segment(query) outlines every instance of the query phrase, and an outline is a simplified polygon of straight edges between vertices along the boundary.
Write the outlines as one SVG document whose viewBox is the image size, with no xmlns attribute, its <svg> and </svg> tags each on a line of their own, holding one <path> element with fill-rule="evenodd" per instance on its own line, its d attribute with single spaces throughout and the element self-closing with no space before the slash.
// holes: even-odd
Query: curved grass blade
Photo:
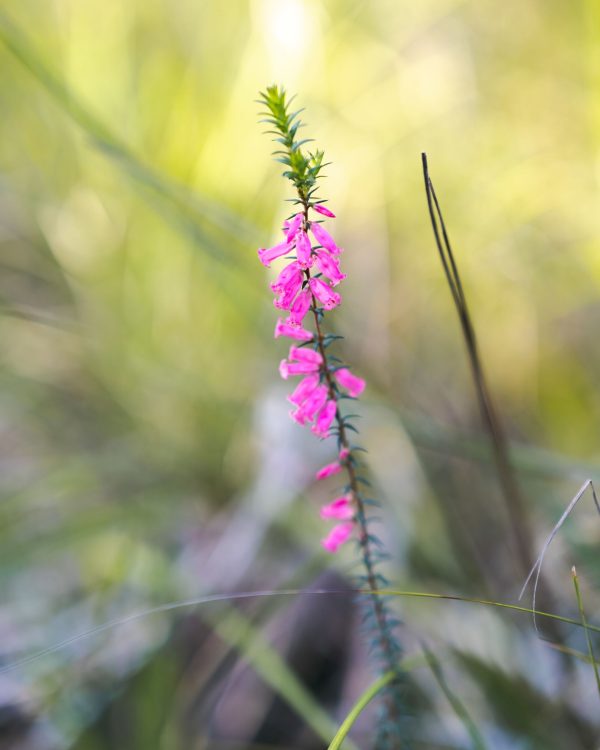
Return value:
<svg viewBox="0 0 600 750">
<path fill-rule="evenodd" d="M 435 654 L 427 646 L 422 645 L 423 650 L 428 664 L 440 688 L 448 700 L 457 717 L 463 724 L 471 739 L 473 750 L 487 750 L 487 746 L 483 737 L 462 701 L 450 687 L 445 677 L 440 663 Z"/>
<path fill-rule="evenodd" d="M 599 697 L 600 697 L 600 675 L 595 657 L 592 643 L 583 606 L 583 601 L 581 593 L 575 565 L 572 568 L 572 574 L 577 602 L 582 625 L 584 628 L 590 662 L 593 666 L 594 674 Z"/>
<path fill-rule="evenodd" d="M 390 671 L 384 674 L 368 687 L 360 697 L 351 709 L 328 746 L 328 750 L 340 750 L 350 730 L 360 714 L 376 695 L 391 683 L 397 676 L 397 672 Z M 403 671 L 406 669 L 403 663 Z"/>
</svg>

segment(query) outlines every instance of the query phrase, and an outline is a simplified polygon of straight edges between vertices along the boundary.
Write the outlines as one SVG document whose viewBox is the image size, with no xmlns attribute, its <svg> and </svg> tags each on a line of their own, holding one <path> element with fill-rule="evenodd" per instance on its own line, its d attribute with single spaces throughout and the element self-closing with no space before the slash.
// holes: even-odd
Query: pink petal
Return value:
<svg viewBox="0 0 600 750">
<path fill-rule="evenodd" d="M 347 541 L 352 534 L 354 528 L 354 524 L 348 520 L 347 522 L 335 525 L 326 538 L 321 541 L 322 546 L 329 552 L 334 553 Z"/>
<path fill-rule="evenodd" d="M 342 368 L 335 371 L 334 375 L 339 384 L 348 391 L 351 396 L 356 398 L 363 392 L 366 385 L 365 380 L 352 374 L 347 368 Z"/>
<path fill-rule="evenodd" d="M 346 275 L 341 272 L 338 261 L 327 252 L 321 249 L 316 251 L 316 255 L 315 264 L 317 269 L 325 276 L 329 278 L 333 286 L 335 286 L 341 281 L 345 279 Z"/>
<path fill-rule="evenodd" d="M 319 224 L 314 222 L 310 224 L 310 229 L 317 242 L 323 247 L 330 251 L 333 255 L 339 255 L 342 251 L 342 249 L 338 247 L 331 235 Z"/>
<path fill-rule="evenodd" d="M 271 262 L 276 259 L 291 252 L 291 247 L 286 241 L 270 248 L 259 248 L 258 253 L 259 259 L 265 267 L 270 267 Z"/>
<path fill-rule="evenodd" d="M 338 461 L 328 464 L 320 469 L 316 474 L 316 479 L 320 480 L 339 473 L 342 471 L 342 466 Z"/>
<path fill-rule="evenodd" d="M 320 518 L 327 519 L 350 520 L 354 515 L 355 511 L 350 500 L 347 496 L 342 496 L 335 499 L 330 503 L 322 507 L 320 511 Z"/>
<path fill-rule="evenodd" d="M 328 436 L 330 427 L 335 417 L 337 409 L 336 400 L 330 399 L 321 410 L 318 416 L 315 424 L 312 428 L 312 432 L 321 438 L 325 438 Z"/>
<path fill-rule="evenodd" d="M 289 352 L 289 359 L 301 362 L 308 362 L 320 365 L 324 362 L 322 356 L 318 351 L 303 347 L 302 348 L 291 345 Z"/>
<path fill-rule="evenodd" d="M 286 236 L 286 242 L 291 243 L 296 235 L 302 223 L 304 217 L 302 213 L 298 213 L 288 222 L 285 223 L 285 227 L 287 231 Z"/>
<path fill-rule="evenodd" d="M 300 292 L 290 307 L 290 314 L 288 320 L 289 323 L 293 325 L 301 325 L 302 322 L 312 303 L 312 296 L 309 289 L 305 289 Z"/>
<path fill-rule="evenodd" d="M 313 210 L 324 216 L 331 218 L 335 218 L 335 214 L 332 212 L 322 204 L 316 204 L 312 206 Z"/>
<path fill-rule="evenodd" d="M 313 420 L 316 414 L 323 406 L 327 400 L 328 392 L 328 388 L 323 385 L 318 385 L 297 409 L 291 413 L 292 418 L 304 424 Z"/>
<path fill-rule="evenodd" d="M 303 279 L 302 271 L 296 261 L 293 261 L 282 269 L 274 282 L 270 284 L 270 287 L 273 292 L 279 294 L 292 283 L 296 282 L 298 278 Z"/>
<path fill-rule="evenodd" d="M 293 325 L 284 321 L 280 317 L 277 321 L 274 334 L 274 337 L 277 338 L 281 336 L 285 336 L 291 338 L 302 341 L 310 341 L 313 337 L 313 333 L 297 325 Z"/>
<path fill-rule="evenodd" d="M 289 402 L 297 406 L 301 404 L 319 384 L 319 374 L 312 374 L 302 379 L 293 392 L 288 398 Z"/>
<path fill-rule="evenodd" d="M 311 292 L 326 310 L 330 310 L 337 306 L 341 303 L 341 296 L 322 280 L 317 278 L 311 278 L 309 282 Z"/>
<path fill-rule="evenodd" d="M 280 362 L 279 371 L 282 378 L 287 380 L 290 375 L 292 376 L 300 374 L 307 374 L 318 370 L 319 365 L 307 362 L 290 363 L 284 359 Z"/>
<path fill-rule="evenodd" d="M 301 268 L 306 269 L 312 265 L 311 251 L 312 251 L 310 240 L 306 232 L 302 230 L 299 230 L 295 238 L 298 263 Z"/>
</svg>

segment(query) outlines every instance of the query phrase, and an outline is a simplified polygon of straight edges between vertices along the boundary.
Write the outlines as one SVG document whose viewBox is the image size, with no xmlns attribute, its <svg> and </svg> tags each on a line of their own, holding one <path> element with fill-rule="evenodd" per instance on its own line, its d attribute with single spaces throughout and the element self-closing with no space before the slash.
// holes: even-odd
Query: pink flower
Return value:
<svg viewBox="0 0 600 750">
<path fill-rule="evenodd" d="M 331 425 L 335 417 L 337 408 L 335 400 L 330 399 L 321 410 L 317 418 L 316 422 L 311 429 L 313 433 L 322 438 L 326 438 L 328 436 Z"/>
<path fill-rule="evenodd" d="M 339 457 L 340 461 L 345 461 L 350 455 L 350 450 L 347 448 L 342 448 L 339 453 Z"/>
<path fill-rule="evenodd" d="M 317 386 L 296 410 L 289 413 L 293 420 L 300 424 L 304 424 L 313 420 L 317 412 L 322 408 L 326 401 L 328 396 L 328 388 L 324 385 Z"/>
<path fill-rule="evenodd" d="M 333 286 L 335 286 L 341 281 L 346 278 L 346 275 L 341 272 L 338 261 L 327 252 L 321 249 L 316 251 L 316 257 L 315 264 L 318 271 L 329 278 Z"/>
<path fill-rule="evenodd" d="M 301 362 L 306 362 L 320 366 L 323 362 L 323 358 L 319 352 L 306 348 L 301 348 L 291 345 L 289 352 L 289 359 Z"/>
<path fill-rule="evenodd" d="M 315 278 L 311 278 L 309 282 L 310 289 L 318 301 L 323 305 L 324 309 L 329 310 L 333 309 L 341 303 L 341 296 L 336 292 L 327 284 L 320 279 Z"/>
<path fill-rule="evenodd" d="M 288 323 L 279 318 L 276 324 L 274 335 L 275 339 L 281 336 L 289 337 L 301 341 L 308 341 L 313 338 L 313 334 L 309 331 L 299 326 Z"/>
<path fill-rule="evenodd" d="M 343 251 L 337 245 L 329 233 L 318 223 L 312 222 L 310 226 L 310 230 L 318 243 L 334 255 L 338 255 Z"/>
<path fill-rule="evenodd" d="M 322 507 L 320 511 L 321 518 L 328 519 L 349 520 L 353 517 L 355 512 L 350 499 L 346 496 L 342 496 L 335 499 L 330 503 Z"/>
<path fill-rule="evenodd" d="M 289 363 L 285 359 L 280 362 L 279 371 L 282 378 L 287 380 L 290 375 L 292 376 L 300 374 L 307 374 L 319 370 L 319 365 L 315 363 L 305 362 Z"/>
<path fill-rule="evenodd" d="M 269 248 L 260 248 L 258 251 L 259 260 L 264 266 L 269 267 L 271 262 L 276 259 L 291 252 L 292 246 L 286 242 L 284 242 Z"/>
<path fill-rule="evenodd" d="M 299 230 L 296 235 L 295 242 L 296 246 L 298 263 L 301 268 L 306 269 L 312 265 L 313 261 L 311 255 L 311 244 L 308 236 L 306 232 L 302 230 Z"/>
<path fill-rule="evenodd" d="M 296 388 L 290 396 L 288 396 L 288 401 L 298 407 L 311 393 L 319 384 L 319 375 L 315 373 L 307 376 L 298 384 Z"/>
<path fill-rule="evenodd" d="M 312 206 L 313 210 L 324 216 L 331 218 L 335 218 L 335 214 L 331 212 L 328 208 L 321 204 L 316 204 Z"/>
<path fill-rule="evenodd" d="M 347 368 L 342 368 L 335 371 L 334 375 L 340 385 L 347 390 L 352 397 L 358 397 L 363 391 L 366 385 L 365 380 L 352 374 Z"/>
<path fill-rule="evenodd" d="M 316 474 L 316 479 L 320 480 L 339 473 L 342 471 L 342 466 L 338 461 L 328 464 L 320 469 Z"/>
<path fill-rule="evenodd" d="M 335 525 L 326 538 L 321 541 L 322 546 L 329 552 L 334 553 L 348 540 L 352 533 L 355 525 L 350 521 L 345 521 L 347 522 Z"/>
<path fill-rule="evenodd" d="M 297 294 L 300 290 L 302 286 L 302 277 L 301 274 L 298 278 L 290 280 L 286 286 L 283 289 L 280 295 L 274 301 L 274 306 L 279 309 L 284 309 L 289 310 Z"/>
<path fill-rule="evenodd" d="M 301 325 L 302 322 L 312 303 L 312 296 L 309 289 L 305 289 L 300 292 L 290 307 L 290 314 L 288 320 L 289 323 L 293 325 Z"/>
<path fill-rule="evenodd" d="M 298 213 L 288 222 L 285 223 L 285 227 L 287 231 L 286 235 L 286 239 L 288 243 L 292 242 L 302 223 L 304 217 L 302 213 Z"/>
<path fill-rule="evenodd" d="M 270 287 L 273 292 L 280 295 L 290 284 L 296 282 L 299 277 L 302 281 L 302 271 L 295 260 L 284 267 L 279 274 L 274 282 L 270 284 Z"/>
</svg>

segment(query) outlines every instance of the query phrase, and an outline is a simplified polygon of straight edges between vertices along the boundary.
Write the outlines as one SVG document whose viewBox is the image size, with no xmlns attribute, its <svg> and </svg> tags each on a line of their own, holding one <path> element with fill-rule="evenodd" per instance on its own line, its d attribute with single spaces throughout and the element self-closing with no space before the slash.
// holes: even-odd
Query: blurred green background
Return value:
<svg viewBox="0 0 600 750">
<path fill-rule="evenodd" d="M 275 243 L 291 194 L 258 121 L 257 91 L 279 81 L 306 107 L 307 132 L 331 161 L 321 192 L 338 215 L 332 230 L 345 251 L 344 305 L 328 321 L 345 336 L 342 353 L 370 383 L 361 405 L 363 438 L 386 523 L 382 534 L 393 556 L 388 574 L 395 587 L 515 600 L 526 573 L 510 545 L 516 520 L 506 513 L 478 408 L 459 327 L 435 248 L 424 197 L 420 153 L 427 150 L 433 180 L 449 226 L 496 407 L 506 428 L 531 530 L 533 560 L 558 517 L 587 477 L 598 478 L 600 275 L 600 10 L 595 0 L 570 3 L 456 0 L 203 0 L 3 0 L 0 9 L 0 663 L 5 666 L 96 626 L 163 603 L 217 592 L 342 584 L 355 559 L 350 547 L 333 560 L 319 552 L 318 501 L 330 497 L 331 487 L 314 488 L 311 476 L 333 451 L 290 422 L 277 367 L 286 345 L 271 338 L 276 314 L 255 248 Z M 0 675 L 0 747 L 24 749 L 320 747 L 373 676 L 349 601 L 332 595 L 210 604 L 151 615 L 76 641 Z M 401 633 L 409 656 L 426 640 L 490 748 L 594 748 L 599 742 L 598 703 L 591 666 L 538 640 L 530 619 L 456 604 L 400 599 Z M 589 620 L 600 617 L 599 519 L 585 496 L 548 554 L 544 589 L 556 612 L 577 614 L 569 567 L 577 563 Z M 416 747 L 478 747 L 431 672 L 421 665 L 410 672 L 406 696 Z M 311 653 L 313 623 L 322 635 L 334 682 L 298 675 L 276 656 Z M 581 631 L 567 627 L 546 635 L 577 651 L 587 651 Z M 367 749 L 375 717 L 367 711 L 354 741 Z M 265 729 L 272 695 L 276 726 Z"/>
</svg>

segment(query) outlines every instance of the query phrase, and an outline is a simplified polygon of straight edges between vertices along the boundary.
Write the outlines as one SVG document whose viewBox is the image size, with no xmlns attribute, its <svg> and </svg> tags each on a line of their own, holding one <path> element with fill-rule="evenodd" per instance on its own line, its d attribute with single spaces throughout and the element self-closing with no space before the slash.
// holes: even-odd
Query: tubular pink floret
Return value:
<svg viewBox="0 0 600 750">
<path fill-rule="evenodd" d="M 270 263 L 274 260 L 289 253 L 292 249 L 291 245 L 286 242 L 284 242 L 269 248 L 260 248 L 258 251 L 259 261 L 266 267 L 270 267 Z"/>
<path fill-rule="evenodd" d="M 334 255 L 339 255 L 343 250 L 339 247 L 338 247 L 333 238 L 321 225 L 313 221 L 310 226 L 310 230 L 318 243 Z"/>
<path fill-rule="evenodd" d="M 311 208 L 320 214 L 327 217 L 331 218 L 335 218 L 335 214 L 328 209 L 328 208 L 321 204 L 316 204 L 311 206 Z"/>
<path fill-rule="evenodd" d="M 323 359 L 320 353 L 311 349 L 302 347 L 302 348 L 291 345 L 290 348 L 288 358 L 295 361 L 313 363 L 320 366 L 323 362 Z"/>
<path fill-rule="evenodd" d="M 325 479 L 330 476 L 338 474 L 342 471 L 342 465 L 337 461 L 326 465 L 319 470 L 315 475 L 317 480 Z"/>
<path fill-rule="evenodd" d="M 283 336 L 295 339 L 301 341 L 310 341 L 313 337 L 313 333 L 297 325 L 293 325 L 284 321 L 280 317 L 275 325 L 274 339 Z"/>
<path fill-rule="evenodd" d="M 330 286 L 320 279 L 312 277 L 309 282 L 310 289 L 318 301 L 323 305 L 324 309 L 329 310 L 333 309 L 341 303 L 341 296 L 330 287 Z"/>
<path fill-rule="evenodd" d="M 317 413 L 323 406 L 327 400 L 328 392 L 327 386 L 319 385 L 309 395 L 294 411 L 290 413 L 293 419 L 301 424 L 312 421 Z"/>
<path fill-rule="evenodd" d="M 288 243 L 292 242 L 302 223 L 303 219 L 303 213 L 298 213 L 288 222 L 285 223 L 286 235 L 286 239 Z"/>
<path fill-rule="evenodd" d="M 311 254 L 312 249 L 310 240 L 306 232 L 302 230 L 299 230 L 296 235 L 295 240 L 298 263 L 301 268 L 306 269 L 312 265 L 313 261 Z"/>
<path fill-rule="evenodd" d="M 283 268 L 275 280 L 270 285 L 271 290 L 275 293 L 278 294 L 282 293 L 289 285 L 299 279 L 301 283 L 303 277 L 302 270 L 296 261 L 293 261 Z"/>
<path fill-rule="evenodd" d="M 346 278 L 346 274 L 342 273 L 339 266 L 339 262 L 331 255 L 326 251 L 322 249 L 316 251 L 315 265 L 318 271 L 330 279 L 332 286 L 336 286 L 338 283 Z"/>
<path fill-rule="evenodd" d="M 291 363 L 284 359 L 280 362 L 279 371 L 282 378 L 287 380 L 289 376 L 292 376 L 302 374 L 307 374 L 313 372 L 318 371 L 319 365 L 315 363 L 305 362 L 293 362 Z"/>
<path fill-rule="evenodd" d="M 328 437 L 330 427 L 336 415 L 337 405 L 335 400 L 333 399 L 327 401 L 325 405 L 318 414 L 316 422 L 311 429 L 313 433 L 322 438 Z"/>
<path fill-rule="evenodd" d="M 327 505 L 322 506 L 320 513 L 321 519 L 327 519 L 350 520 L 354 515 L 355 511 L 352 505 L 351 499 L 345 495 L 335 499 Z"/>
<path fill-rule="evenodd" d="M 300 278 L 291 280 L 283 289 L 279 296 L 274 301 L 274 306 L 279 309 L 289 310 L 302 286 L 302 278 L 300 275 Z"/>
<path fill-rule="evenodd" d="M 302 380 L 300 382 L 290 396 L 287 397 L 289 402 L 297 406 L 298 406 L 305 400 L 306 400 L 311 393 L 319 384 L 319 375 L 315 373 L 307 376 Z"/>
<path fill-rule="evenodd" d="M 301 325 L 304 318 L 310 308 L 312 300 L 310 289 L 303 289 L 297 296 L 290 308 L 290 314 L 288 320 L 289 323 L 293 325 Z"/>
<path fill-rule="evenodd" d="M 350 452 L 351 452 L 349 448 L 342 448 L 339 453 L 339 457 L 340 461 L 344 461 L 350 456 Z"/>
<path fill-rule="evenodd" d="M 334 553 L 349 539 L 352 534 L 355 525 L 350 521 L 346 521 L 333 527 L 326 538 L 321 541 L 322 546 L 329 552 Z"/>
<path fill-rule="evenodd" d="M 334 372 L 334 375 L 339 384 L 348 391 L 351 396 L 356 398 L 363 392 L 366 385 L 365 380 L 352 374 L 348 368 L 340 368 Z"/>
</svg>

